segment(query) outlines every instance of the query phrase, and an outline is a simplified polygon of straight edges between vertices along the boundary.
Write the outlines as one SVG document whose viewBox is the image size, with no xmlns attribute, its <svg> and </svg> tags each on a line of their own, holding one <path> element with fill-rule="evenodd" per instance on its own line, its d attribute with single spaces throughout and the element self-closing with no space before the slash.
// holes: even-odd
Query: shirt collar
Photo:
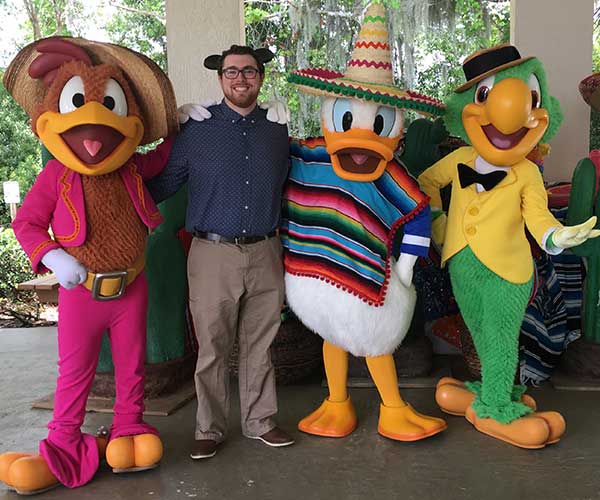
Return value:
<svg viewBox="0 0 600 500">
<path fill-rule="evenodd" d="M 237 122 L 245 118 L 247 122 L 252 121 L 252 120 L 257 121 L 261 116 L 265 114 L 263 109 L 262 111 L 257 105 L 252 112 L 244 116 L 232 109 L 226 104 L 224 98 L 219 105 L 222 114 L 225 119 L 233 122 Z"/>
</svg>

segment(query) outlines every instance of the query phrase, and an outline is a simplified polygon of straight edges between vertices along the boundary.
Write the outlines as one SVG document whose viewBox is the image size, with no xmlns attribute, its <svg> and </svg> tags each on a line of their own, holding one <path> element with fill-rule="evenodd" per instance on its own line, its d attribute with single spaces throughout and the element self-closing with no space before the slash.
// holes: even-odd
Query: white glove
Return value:
<svg viewBox="0 0 600 500">
<path fill-rule="evenodd" d="M 199 122 L 203 121 L 212 117 L 212 115 L 207 108 L 216 104 L 216 101 L 205 101 L 199 104 L 195 103 L 188 103 L 183 105 L 178 108 L 178 113 L 179 123 L 182 124 L 187 122 L 189 118 Z"/>
<path fill-rule="evenodd" d="M 395 265 L 395 270 L 402 284 L 406 287 L 410 287 L 412 283 L 413 273 L 413 269 L 415 264 L 418 257 L 415 255 L 405 253 L 401 253 Z"/>
<path fill-rule="evenodd" d="M 276 100 L 272 100 L 258 104 L 261 109 L 267 110 L 267 120 L 278 123 L 283 125 L 287 124 L 290 120 L 290 113 L 285 103 Z"/>
<path fill-rule="evenodd" d="M 600 236 L 600 230 L 593 229 L 596 224 L 597 218 L 596 216 L 592 216 L 586 222 L 572 226 L 566 226 L 557 230 L 551 235 L 553 245 L 560 249 L 568 248 L 580 245 L 588 239 Z"/>
<path fill-rule="evenodd" d="M 87 280 L 87 270 L 77 259 L 70 255 L 62 249 L 53 249 L 46 253 L 41 260 L 44 266 L 51 270 L 55 275 L 60 285 L 67 289 L 71 289 Z"/>
</svg>

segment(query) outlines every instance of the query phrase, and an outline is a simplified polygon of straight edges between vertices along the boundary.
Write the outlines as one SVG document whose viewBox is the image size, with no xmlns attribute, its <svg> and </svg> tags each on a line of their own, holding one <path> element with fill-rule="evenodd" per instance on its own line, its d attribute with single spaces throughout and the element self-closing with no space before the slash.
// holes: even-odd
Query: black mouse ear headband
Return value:
<svg viewBox="0 0 600 500">
<path fill-rule="evenodd" d="M 223 60 L 226 56 L 230 54 L 229 49 L 221 54 L 217 54 L 211 55 L 205 58 L 204 62 L 204 66 L 208 69 L 213 70 L 220 70 L 222 67 Z M 251 54 L 257 61 L 261 66 L 268 62 L 272 60 L 276 55 L 266 48 L 259 48 L 257 49 L 251 49 Z"/>
</svg>

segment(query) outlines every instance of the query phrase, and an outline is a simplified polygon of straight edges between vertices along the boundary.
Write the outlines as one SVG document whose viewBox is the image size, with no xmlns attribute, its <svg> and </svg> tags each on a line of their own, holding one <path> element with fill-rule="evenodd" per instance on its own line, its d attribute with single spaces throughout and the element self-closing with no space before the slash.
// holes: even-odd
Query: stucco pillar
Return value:
<svg viewBox="0 0 600 500">
<path fill-rule="evenodd" d="M 511 43 L 517 47 L 523 57 L 536 55 L 543 63 L 547 73 L 550 91 L 560 102 L 564 115 L 564 121 L 556 136 L 551 141 L 551 154 L 545 161 L 544 177 L 548 181 L 569 181 L 577 161 L 589 154 L 589 140 L 590 110 L 581 97 L 578 90 L 579 82 L 592 72 L 593 15 L 594 0 L 511 0 Z"/>
<path fill-rule="evenodd" d="M 222 95 L 215 72 L 203 68 L 203 60 L 208 55 L 220 52 L 234 43 L 244 43 L 244 15 L 243 0 L 166 0 L 168 68 L 169 76 L 173 84 L 178 104 L 211 99 L 220 99 Z"/>
</svg>

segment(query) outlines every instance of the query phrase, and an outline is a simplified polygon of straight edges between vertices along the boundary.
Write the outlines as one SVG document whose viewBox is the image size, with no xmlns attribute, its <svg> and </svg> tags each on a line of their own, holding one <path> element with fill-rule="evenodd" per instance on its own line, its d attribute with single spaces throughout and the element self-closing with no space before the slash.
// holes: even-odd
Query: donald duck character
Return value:
<svg viewBox="0 0 600 500">
<path fill-rule="evenodd" d="M 426 255 L 429 247 L 430 217 L 428 198 L 420 191 L 416 182 L 392 156 L 403 134 L 403 109 L 412 109 L 422 114 L 442 115 L 443 105 L 439 101 L 394 86 L 385 10 L 382 4 L 372 4 L 366 11 L 361 29 L 345 73 L 316 68 L 299 70 L 290 75 L 289 80 L 305 92 L 324 97 L 321 110 L 323 137 L 292 142 L 289 182 L 284 194 L 284 219 L 281 233 L 284 249 L 286 295 L 289 306 L 304 324 L 324 338 L 323 352 L 329 395 L 318 408 L 299 422 L 299 430 L 310 434 L 329 437 L 345 437 L 357 427 L 357 417 L 347 390 L 348 353 L 365 358 L 381 399 L 378 433 L 388 438 L 401 441 L 415 441 L 437 434 L 447 427 L 442 419 L 421 415 L 401 398 L 393 354 L 407 333 L 414 310 L 416 296 L 412 281 L 413 266 L 418 256 Z M 392 242 L 397 232 L 403 232 L 400 256 L 397 261 L 391 255 Z"/>
<path fill-rule="evenodd" d="M 514 384 L 518 360 L 518 340 L 521 324 L 532 289 L 533 273 L 532 256 L 525 232 L 525 225 L 544 251 L 555 254 L 599 235 L 600 231 L 594 230 L 595 216 L 579 225 L 564 228 L 548 210 L 546 193 L 539 168 L 526 157 L 540 141 L 546 142 L 556 133 L 562 118 L 558 101 L 549 94 L 546 76 L 541 61 L 532 57 L 522 58 L 516 47 L 504 44 L 474 53 L 464 61 L 463 68 L 467 81 L 447 100 L 445 122 L 450 133 L 459 136 L 471 145 L 458 149 L 423 172 L 418 179 L 422 189 L 431 199 L 434 239 L 443 244 L 442 265 L 448 262 L 453 291 L 481 361 L 482 381 L 465 384 L 453 378 L 443 378 L 438 384 L 436 399 L 442 410 L 453 415 L 464 415 L 478 431 L 522 448 L 539 448 L 558 441 L 565 430 L 565 421 L 558 412 L 535 412 L 535 400 L 523 394 L 526 388 Z M 440 189 L 452 183 L 448 216 L 441 213 Z"/>
<path fill-rule="evenodd" d="M 147 233 L 163 220 L 143 182 L 162 171 L 172 143 L 169 138 L 155 150 L 145 155 L 135 153 L 137 147 L 171 135 L 177 130 L 175 97 L 169 80 L 156 64 L 141 54 L 119 46 L 77 38 L 55 37 L 34 42 L 20 51 L 4 73 L 4 86 L 31 117 L 33 130 L 54 157 L 44 166 L 13 221 L 15 235 L 28 255 L 35 273 L 54 272 L 59 283 L 58 371 L 53 414 L 47 437 L 39 443 L 39 453 L 6 452 L 0 455 L 0 481 L 21 494 L 33 494 L 61 484 L 73 488 L 91 481 L 106 447 L 106 460 L 116 473 L 154 468 L 162 457 L 162 444 L 156 429 L 143 421 L 146 341 L 147 281 L 144 272 L 144 255 Z M 95 437 L 81 432 L 86 403 L 98 361 L 102 337 L 108 329 L 115 371 L 116 400 L 108 445 Z"/>
</svg>

